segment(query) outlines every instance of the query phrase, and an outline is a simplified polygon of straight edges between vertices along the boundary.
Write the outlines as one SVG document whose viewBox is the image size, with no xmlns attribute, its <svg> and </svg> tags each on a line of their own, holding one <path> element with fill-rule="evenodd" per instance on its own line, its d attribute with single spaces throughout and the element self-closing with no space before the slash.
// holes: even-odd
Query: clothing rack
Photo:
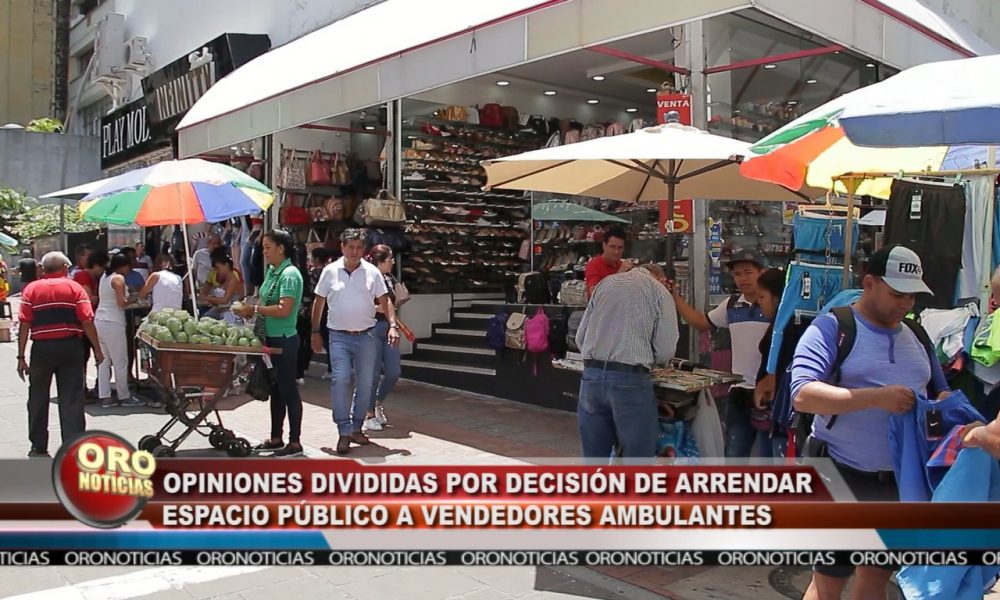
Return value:
<svg viewBox="0 0 1000 600">
<path fill-rule="evenodd" d="M 1000 168 L 981 168 L 975 169 L 909 172 L 902 171 L 892 172 L 849 172 L 832 178 L 834 186 L 839 182 L 844 184 L 848 192 L 847 201 L 848 211 L 846 228 L 844 238 L 845 258 L 842 285 L 845 290 L 850 282 L 850 266 L 853 253 L 853 237 L 852 233 L 853 221 L 853 210 L 855 206 L 855 193 L 862 182 L 869 179 L 896 178 L 939 177 L 943 178 L 956 177 L 958 181 L 963 176 L 1000 175 Z"/>
</svg>

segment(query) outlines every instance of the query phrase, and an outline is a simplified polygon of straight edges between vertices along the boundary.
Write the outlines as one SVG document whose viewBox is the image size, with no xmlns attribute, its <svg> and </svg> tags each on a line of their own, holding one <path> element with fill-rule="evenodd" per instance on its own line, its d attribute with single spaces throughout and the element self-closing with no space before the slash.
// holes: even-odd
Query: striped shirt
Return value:
<svg viewBox="0 0 1000 600">
<path fill-rule="evenodd" d="M 28 284 L 22 292 L 19 314 L 21 325 L 30 327 L 31 339 L 36 341 L 51 340 L 83 336 L 82 322 L 93 321 L 94 316 L 93 309 L 88 295 L 81 285 L 61 274 L 46 274 L 43 278 Z"/>
<path fill-rule="evenodd" d="M 608 276 L 597 286 L 579 325 L 576 340 L 584 359 L 607 360 L 625 364 L 650 366 L 669 362 L 674 356 L 679 335 L 676 307 L 670 293 L 644 269 L 634 269 L 629 272 Z"/>
</svg>

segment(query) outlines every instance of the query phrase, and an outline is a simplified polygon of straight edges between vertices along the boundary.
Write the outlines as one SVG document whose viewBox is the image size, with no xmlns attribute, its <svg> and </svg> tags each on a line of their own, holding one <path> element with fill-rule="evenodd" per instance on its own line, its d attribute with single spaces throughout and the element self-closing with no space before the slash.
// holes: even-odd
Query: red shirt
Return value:
<svg viewBox="0 0 1000 600">
<path fill-rule="evenodd" d="M 76 282 L 61 275 L 47 274 L 42 278 L 27 285 L 22 292 L 19 315 L 21 325 L 30 327 L 32 340 L 51 340 L 83 336 L 82 323 L 94 320 L 93 309 L 86 291 Z"/>
<path fill-rule="evenodd" d="M 90 273 L 85 270 L 78 270 L 71 278 L 85 288 L 85 290 L 96 292 L 95 283 Z"/>
<path fill-rule="evenodd" d="M 591 294 L 599 282 L 609 276 L 618 273 L 622 263 L 620 259 L 609 266 L 606 260 L 600 255 L 594 257 L 587 263 L 585 271 L 585 278 L 587 290 Z"/>
</svg>

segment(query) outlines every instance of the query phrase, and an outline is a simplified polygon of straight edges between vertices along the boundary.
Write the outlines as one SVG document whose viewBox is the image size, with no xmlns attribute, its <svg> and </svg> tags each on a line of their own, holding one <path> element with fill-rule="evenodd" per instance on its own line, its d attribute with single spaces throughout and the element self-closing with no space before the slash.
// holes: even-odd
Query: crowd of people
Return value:
<svg viewBox="0 0 1000 600">
<path fill-rule="evenodd" d="M 345 455 L 352 445 L 370 444 L 364 431 L 379 431 L 389 422 L 383 404 L 400 377 L 399 328 L 395 309 L 410 297 L 405 287 L 393 277 L 394 257 L 391 248 L 380 244 L 366 249 L 364 231 L 350 228 L 341 235 L 343 256 L 335 261 L 327 248 L 313 248 L 309 261 L 299 262 L 294 239 L 285 231 L 273 230 L 257 238 L 264 273 L 261 285 L 251 287 L 219 235 L 209 236 L 192 258 L 190 275 L 198 285 L 194 305 L 202 318 L 248 322 L 259 318 L 267 347 L 282 350 L 273 356 L 270 435 L 256 450 L 276 457 L 301 455 L 302 402 L 299 391 L 314 352 L 329 356 L 324 379 L 330 379 L 334 420 L 340 435 L 336 451 Z M 106 407 L 135 407 L 150 404 L 130 392 L 129 373 L 134 354 L 129 343 L 127 306 L 148 298 L 150 310 L 185 307 L 188 285 L 168 252 L 150 258 L 139 245 L 110 254 L 83 244 L 75 250 L 75 264 L 60 252 L 48 252 L 41 260 L 41 277 L 26 267 L 30 251 L 18 267 L 25 284 L 20 304 L 18 348 L 18 374 L 29 383 L 29 456 L 48 456 L 48 391 L 54 376 L 57 384 L 63 440 L 84 431 L 87 398 Z M 92 352 L 98 369 L 96 391 L 86 390 L 86 369 Z M 29 338 L 32 342 L 30 362 L 26 356 Z"/>
</svg>

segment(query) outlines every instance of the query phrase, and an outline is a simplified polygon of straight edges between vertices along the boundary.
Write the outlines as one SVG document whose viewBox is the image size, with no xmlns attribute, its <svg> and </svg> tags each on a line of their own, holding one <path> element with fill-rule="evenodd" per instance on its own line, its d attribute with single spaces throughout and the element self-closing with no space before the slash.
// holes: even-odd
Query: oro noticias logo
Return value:
<svg viewBox="0 0 1000 600">
<path fill-rule="evenodd" d="M 149 452 L 137 449 L 124 439 L 112 432 L 87 432 L 61 447 L 53 462 L 53 486 L 59 500 L 74 517 L 83 523 L 96 528 L 114 528 L 126 524 L 138 515 L 154 492 L 152 476 L 156 468 L 156 460 Z"/>
</svg>

